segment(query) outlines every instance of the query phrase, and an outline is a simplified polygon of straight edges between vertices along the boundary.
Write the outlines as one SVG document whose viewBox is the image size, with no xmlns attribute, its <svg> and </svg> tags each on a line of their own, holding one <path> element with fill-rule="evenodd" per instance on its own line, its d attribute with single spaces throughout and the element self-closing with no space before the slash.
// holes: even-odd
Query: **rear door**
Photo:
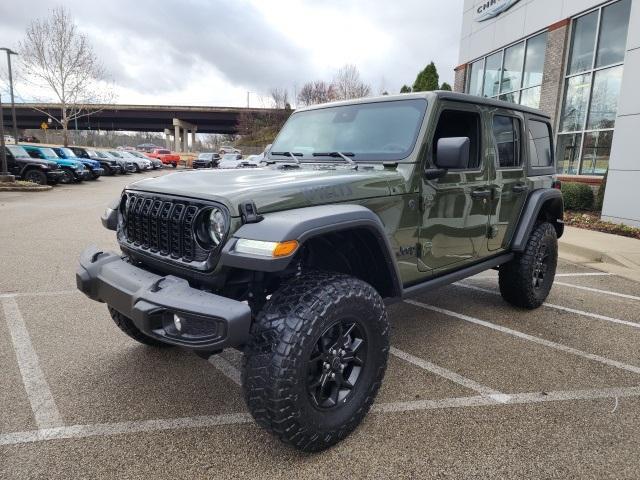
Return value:
<svg viewBox="0 0 640 480">
<path fill-rule="evenodd" d="M 488 237 L 488 251 L 495 251 L 506 247 L 515 228 L 529 190 L 526 174 L 526 155 L 522 139 L 524 138 L 524 117 L 521 113 L 509 110 L 495 109 L 489 116 L 490 139 L 493 152 L 495 174 L 490 182 L 490 186 L 493 191 L 489 221 Z"/>
</svg>

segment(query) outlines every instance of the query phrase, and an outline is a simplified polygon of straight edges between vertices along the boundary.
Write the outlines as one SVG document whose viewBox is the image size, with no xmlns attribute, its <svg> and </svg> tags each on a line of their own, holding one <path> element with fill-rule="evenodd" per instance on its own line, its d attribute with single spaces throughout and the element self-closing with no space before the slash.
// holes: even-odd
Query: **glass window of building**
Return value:
<svg viewBox="0 0 640 480">
<path fill-rule="evenodd" d="M 485 63 L 483 94 L 486 97 L 494 97 L 498 95 L 499 91 L 502 63 L 502 51 L 486 58 Z"/>
<path fill-rule="evenodd" d="M 565 174 L 603 175 L 607 170 L 617 111 L 617 106 L 622 79 L 624 55 L 630 12 L 631 0 L 619 0 L 594 10 L 574 19 L 572 25 L 571 44 L 557 144 L 558 172 Z"/>
<path fill-rule="evenodd" d="M 468 85 L 469 85 L 468 92 L 474 95 L 481 96 L 482 92 L 483 77 L 484 71 L 484 58 L 471 64 L 469 68 Z"/>
<path fill-rule="evenodd" d="M 494 98 L 514 103 L 518 103 L 535 108 L 539 106 L 547 40 L 547 33 L 543 32 L 476 61 L 469 65 L 466 86 L 466 92 L 471 94 Z"/>
</svg>

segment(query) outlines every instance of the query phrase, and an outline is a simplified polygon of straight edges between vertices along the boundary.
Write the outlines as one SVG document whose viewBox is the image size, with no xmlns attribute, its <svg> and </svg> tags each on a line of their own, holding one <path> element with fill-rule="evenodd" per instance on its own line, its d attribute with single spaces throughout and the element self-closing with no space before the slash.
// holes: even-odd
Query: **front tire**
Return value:
<svg viewBox="0 0 640 480">
<path fill-rule="evenodd" d="M 64 168 L 66 169 L 63 169 L 64 175 L 61 177 L 60 182 L 62 184 L 71 184 L 75 182 L 76 178 L 72 170 L 68 169 Z"/>
<path fill-rule="evenodd" d="M 515 258 L 509 262 L 500 266 L 499 271 L 499 286 L 502 297 L 508 302 L 517 307 L 528 309 L 535 309 L 542 305 L 546 299 L 552 287 L 556 271 L 558 254 L 558 246 L 556 230 L 550 223 L 545 222 L 537 225 L 534 229 L 528 241 L 524 252 L 516 254 Z"/>
<path fill-rule="evenodd" d="M 40 185 L 47 185 L 47 178 L 45 173 L 39 170 L 35 169 L 31 169 L 26 172 L 24 176 L 24 180 Z"/>
<path fill-rule="evenodd" d="M 112 319 L 118 328 L 131 338 L 142 344 L 149 346 L 161 348 L 167 348 L 172 346 L 156 340 L 148 336 L 139 330 L 135 325 L 132 320 L 119 312 L 109 305 L 108 309 Z"/>
<path fill-rule="evenodd" d="M 246 403 L 257 423 L 286 443 L 300 450 L 310 452 L 324 450 L 344 439 L 358 426 L 372 405 L 385 373 L 389 348 L 387 315 L 382 299 L 372 286 L 358 279 L 340 274 L 314 272 L 295 277 L 281 286 L 266 303 L 252 327 L 252 338 L 245 352 L 243 373 L 243 391 Z"/>
</svg>

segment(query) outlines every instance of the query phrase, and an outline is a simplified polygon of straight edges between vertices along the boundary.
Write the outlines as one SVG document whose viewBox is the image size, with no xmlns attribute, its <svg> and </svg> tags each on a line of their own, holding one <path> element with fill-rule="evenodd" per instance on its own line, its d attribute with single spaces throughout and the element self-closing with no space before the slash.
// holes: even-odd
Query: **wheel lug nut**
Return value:
<svg viewBox="0 0 640 480">
<path fill-rule="evenodd" d="M 334 379 L 335 377 L 335 373 L 331 373 L 331 378 Z"/>
</svg>

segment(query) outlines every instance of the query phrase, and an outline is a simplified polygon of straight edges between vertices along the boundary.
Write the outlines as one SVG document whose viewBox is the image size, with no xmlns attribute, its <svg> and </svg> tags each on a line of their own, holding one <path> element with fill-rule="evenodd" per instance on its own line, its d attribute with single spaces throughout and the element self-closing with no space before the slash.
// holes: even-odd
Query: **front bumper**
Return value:
<svg viewBox="0 0 640 480">
<path fill-rule="evenodd" d="M 133 321 L 137 328 L 147 335 L 162 342 L 204 352 L 210 352 L 245 344 L 248 339 L 251 322 L 251 311 L 247 304 L 190 287 L 186 280 L 171 275 L 160 276 L 126 262 L 114 252 L 102 252 L 92 245 L 82 253 L 76 276 L 77 288 L 91 299 L 106 303 Z M 174 314 L 180 316 L 179 331 L 174 320 Z"/>
<path fill-rule="evenodd" d="M 86 170 L 78 171 L 79 170 L 74 171 L 74 174 L 77 180 L 88 180 L 92 178 L 93 178 L 91 173 L 88 169 L 84 169 Z"/>
<path fill-rule="evenodd" d="M 64 171 L 62 170 L 52 170 L 46 172 L 46 176 L 48 181 L 59 181 L 64 175 Z"/>
<path fill-rule="evenodd" d="M 104 172 L 104 169 L 102 168 L 94 168 L 92 169 L 91 170 L 91 177 L 95 179 L 96 179 L 101 176 Z"/>
</svg>

